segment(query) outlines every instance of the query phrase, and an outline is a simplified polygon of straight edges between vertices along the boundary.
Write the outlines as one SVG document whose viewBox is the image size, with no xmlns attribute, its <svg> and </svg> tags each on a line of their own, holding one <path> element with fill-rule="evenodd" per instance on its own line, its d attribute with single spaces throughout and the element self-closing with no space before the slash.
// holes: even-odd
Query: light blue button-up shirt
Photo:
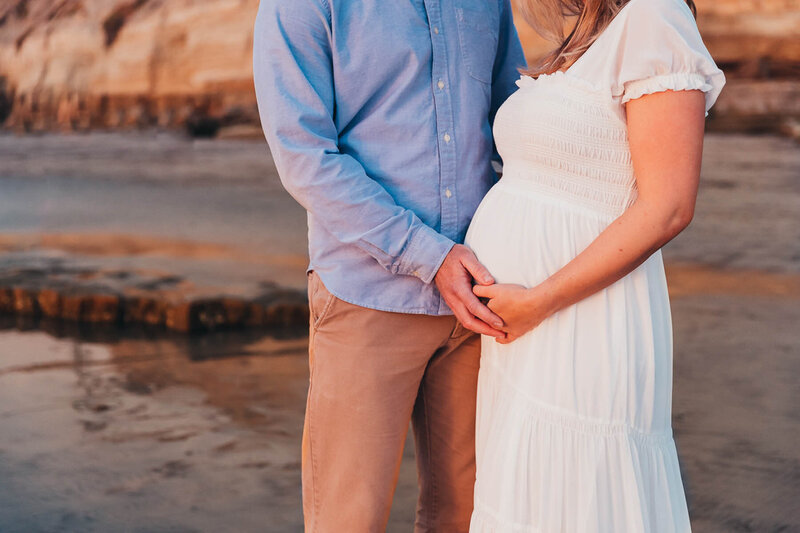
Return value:
<svg viewBox="0 0 800 533">
<path fill-rule="evenodd" d="M 431 280 L 454 243 L 461 243 L 476 207 L 497 178 L 490 164 L 493 155 L 492 124 L 496 109 L 515 89 L 524 58 L 507 0 L 261 0 L 254 28 L 254 79 L 262 125 L 282 181 L 289 193 L 308 211 L 310 264 L 332 294 L 353 304 L 386 311 L 436 315 L 452 314 Z"/>
</svg>

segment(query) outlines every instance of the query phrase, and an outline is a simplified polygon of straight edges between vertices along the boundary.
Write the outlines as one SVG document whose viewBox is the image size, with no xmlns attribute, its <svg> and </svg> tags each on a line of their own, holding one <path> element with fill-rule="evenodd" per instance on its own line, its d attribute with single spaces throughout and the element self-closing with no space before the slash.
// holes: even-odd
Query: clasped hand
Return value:
<svg viewBox="0 0 800 533">
<path fill-rule="evenodd" d="M 495 337 L 498 342 L 505 344 L 510 343 L 537 326 L 551 313 L 549 300 L 541 286 L 530 289 L 515 284 L 497 284 L 489 272 L 477 259 L 474 254 L 467 246 L 455 245 L 442 264 L 435 278 L 435 282 L 445 300 L 460 322 L 467 328 L 478 333 Z M 478 298 L 488 299 L 488 304 L 484 305 Z M 472 287 L 473 281 L 479 284 Z"/>
<path fill-rule="evenodd" d="M 536 327 L 551 314 L 550 307 L 545 292 L 540 287 L 528 288 L 521 285 L 499 283 L 491 285 L 475 285 L 472 292 L 477 296 L 488 300 L 487 307 L 502 319 L 505 324 L 500 328 L 506 336 L 496 338 L 497 343 L 508 344 Z"/>
</svg>

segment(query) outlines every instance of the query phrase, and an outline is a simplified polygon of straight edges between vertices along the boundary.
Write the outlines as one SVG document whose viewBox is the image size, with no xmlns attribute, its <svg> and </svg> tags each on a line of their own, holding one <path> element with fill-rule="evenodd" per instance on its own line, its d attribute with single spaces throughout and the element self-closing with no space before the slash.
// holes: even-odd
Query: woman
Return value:
<svg viewBox="0 0 800 533">
<path fill-rule="evenodd" d="M 478 403 L 477 478 L 471 532 L 689 532 L 690 526 L 670 421 L 672 349 L 670 309 L 660 248 L 684 229 L 692 218 L 700 170 L 704 119 L 725 81 L 703 44 L 693 18 L 694 5 L 680 0 L 529 0 L 530 19 L 540 31 L 563 27 L 562 13 L 578 16 L 574 29 L 542 66 L 520 77 L 519 90 L 499 109 L 494 126 L 497 146 L 504 163 L 504 175 L 479 206 L 467 235 L 467 243 L 499 283 L 473 288 L 505 322 L 505 340 L 483 337 Z"/>
</svg>

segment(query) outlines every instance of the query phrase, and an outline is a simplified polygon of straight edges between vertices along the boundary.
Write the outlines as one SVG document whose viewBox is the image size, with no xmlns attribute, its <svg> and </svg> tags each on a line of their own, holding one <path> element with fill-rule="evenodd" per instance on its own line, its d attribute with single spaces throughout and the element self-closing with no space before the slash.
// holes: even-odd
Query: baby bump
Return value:
<svg viewBox="0 0 800 533">
<path fill-rule="evenodd" d="M 479 206 L 468 229 L 465 241 L 465 245 L 472 249 L 481 263 L 486 266 L 498 282 L 528 285 L 528 280 L 521 268 L 526 264 L 525 250 L 530 244 L 520 230 L 526 214 L 517 205 L 514 214 L 510 212 L 507 198 L 495 187 L 488 193 Z"/>
<path fill-rule="evenodd" d="M 564 208 L 560 205 L 538 200 L 534 197 L 515 194 L 501 186 L 502 181 L 487 194 L 478 208 L 467 233 L 465 244 L 473 250 L 481 263 L 485 265 L 499 283 L 515 283 L 530 287 L 540 283 L 564 266 L 590 244 L 607 225 L 607 221 L 590 218 Z"/>
</svg>

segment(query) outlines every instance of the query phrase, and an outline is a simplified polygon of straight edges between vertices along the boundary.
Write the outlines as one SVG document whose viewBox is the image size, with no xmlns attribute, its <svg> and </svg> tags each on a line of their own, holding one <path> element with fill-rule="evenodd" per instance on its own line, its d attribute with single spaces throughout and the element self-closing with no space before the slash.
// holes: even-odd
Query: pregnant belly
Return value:
<svg viewBox="0 0 800 533">
<path fill-rule="evenodd" d="M 585 210 L 571 209 L 569 205 L 546 197 L 522 194 L 510 187 L 504 187 L 502 179 L 487 195 L 478 208 L 467 233 L 465 244 L 475 252 L 479 260 L 487 267 L 499 283 L 515 283 L 530 287 L 535 286 L 560 269 L 587 247 L 612 221 L 607 217 L 588 215 Z"/>
</svg>

